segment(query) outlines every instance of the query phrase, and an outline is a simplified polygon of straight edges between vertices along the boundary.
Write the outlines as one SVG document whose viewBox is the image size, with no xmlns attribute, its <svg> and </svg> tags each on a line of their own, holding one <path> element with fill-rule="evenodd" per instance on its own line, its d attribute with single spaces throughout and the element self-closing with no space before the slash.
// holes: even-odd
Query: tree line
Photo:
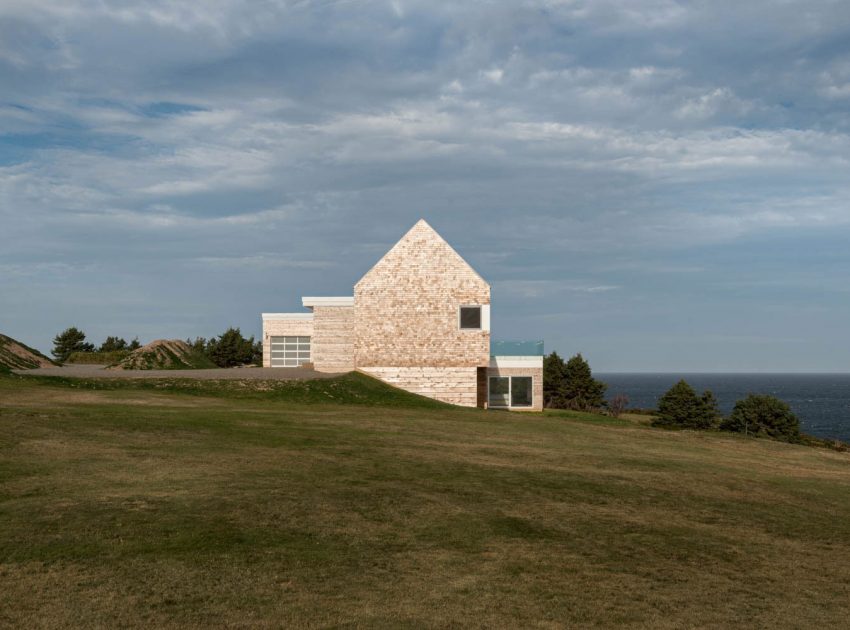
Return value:
<svg viewBox="0 0 850 630">
<path fill-rule="evenodd" d="M 230 367 L 253 364 L 261 365 L 262 357 L 262 341 L 254 341 L 254 336 L 244 337 L 239 328 L 230 327 L 224 333 L 208 339 L 203 337 L 190 338 L 185 341 L 194 351 L 207 357 L 219 367 Z M 123 337 L 110 336 L 98 346 L 86 341 L 86 333 L 75 327 L 70 327 L 55 336 L 52 354 L 61 363 L 66 362 L 75 353 L 93 354 L 98 353 L 108 353 L 114 357 L 128 354 L 142 346 L 136 337 L 128 343 Z"/>
<path fill-rule="evenodd" d="M 103 353 L 130 352 L 142 346 L 137 337 L 128 343 L 123 337 L 109 336 L 98 347 L 86 341 L 86 334 L 82 331 L 75 327 L 70 327 L 55 336 L 53 341 L 54 347 L 51 353 L 59 362 L 65 362 L 73 353 Z"/>
<path fill-rule="evenodd" d="M 730 416 L 720 414 L 714 394 L 709 389 L 699 395 L 685 380 L 680 380 L 660 398 L 652 422 L 655 427 L 728 431 L 792 442 L 801 441 L 799 421 L 785 402 L 773 396 L 752 394 L 737 402 Z M 579 353 L 565 362 L 555 351 L 544 357 L 544 406 L 548 408 L 584 411 L 606 412 L 616 417 L 622 414 L 628 403 L 628 397 L 619 393 L 609 401 L 605 400 L 606 384 L 594 378 L 589 364 Z"/>
<path fill-rule="evenodd" d="M 702 430 L 720 430 L 776 439 L 781 441 L 796 442 L 801 440 L 799 421 L 786 402 L 773 396 L 758 394 L 751 394 L 736 403 L 730 415 L 724 417 L 718 410 L 716 399 L 710 390 L 706 390 L 700 395 L 683 379 L 678 382 L 659 399 L 656 417 L 653 421 L 653 425 L 667 428 L 684 428 Z"/>
</svg>

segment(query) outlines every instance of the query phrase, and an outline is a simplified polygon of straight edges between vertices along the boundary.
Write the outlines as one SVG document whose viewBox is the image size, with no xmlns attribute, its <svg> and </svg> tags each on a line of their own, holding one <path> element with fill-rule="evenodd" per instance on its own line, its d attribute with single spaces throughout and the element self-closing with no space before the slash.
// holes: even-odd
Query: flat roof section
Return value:
<svg viewBox="0 0 850 630">
<path fill-rule="evenodd" d="M 316 306 L 354 306 L 354 296 L 339 296 L 337 297 L 302 297 L 302 305 L 307 308 L 312 308 Z"/>
<path fill-rule="evenodd" d="M 312 320 L 314 316 L 313 313 L 262 313 L 262 320 L 266 321 L 275 320 Z"/>
</svg>

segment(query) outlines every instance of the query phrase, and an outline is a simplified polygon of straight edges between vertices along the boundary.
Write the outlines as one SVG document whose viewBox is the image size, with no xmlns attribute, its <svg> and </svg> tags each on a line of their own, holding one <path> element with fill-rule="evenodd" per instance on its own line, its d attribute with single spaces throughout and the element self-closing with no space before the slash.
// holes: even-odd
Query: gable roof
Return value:
<svg viewBox="0 0 850 630">
<path fill-rule="evenodd" d="M 489 284 L 456 251 L 445 240 L 438 232 L 423 219 L 421 219 L 356 283 L 355 287 L 370 275 L 380 269 L 386 261 L 399 256 L 403 256 L 406 251 L 410 250 L 415 242 L 424 240 L 433 249 L 434 253 L 442 257 L 447 257 L 457 265 L 461 266 L 473 274 L 481 283 L 489 288 Z"/>
</svg>

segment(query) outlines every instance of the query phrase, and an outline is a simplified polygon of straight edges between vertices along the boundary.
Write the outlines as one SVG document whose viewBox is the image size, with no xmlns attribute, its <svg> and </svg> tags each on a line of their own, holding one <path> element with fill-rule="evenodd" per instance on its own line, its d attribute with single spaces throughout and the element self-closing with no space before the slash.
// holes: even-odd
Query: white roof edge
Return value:
<svg viewBox="0 0 850 630">
<path fill-rule="evenodd" d="M 543 356 L 492 356 L 489 363 L 489 367 L 495 368 L 500 367 L 506 368 L 515 367 L 543 367 Z"/>
<path fill-rule="evenodd" d="M 314 317 L 313 313 L 262 313 L 262 320 L 312 320 Z"/>
<path fill-rule="evenodd" d="M 311 297 L 302 297 L 302 305 L 306 307 L 321 306 L 354 306 L 354 296 L 320 297 Z"/>
</svg>

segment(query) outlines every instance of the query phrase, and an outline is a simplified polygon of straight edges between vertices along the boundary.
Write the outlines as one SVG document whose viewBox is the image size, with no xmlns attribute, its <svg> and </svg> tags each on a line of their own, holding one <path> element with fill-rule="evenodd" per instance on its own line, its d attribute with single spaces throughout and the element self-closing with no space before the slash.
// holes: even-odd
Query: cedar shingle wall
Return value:
<svg viewBox="0 0 850 630">
<path fill-rule="evenodd" d="M 349 306 L 337 307 L 317 306 L 313 308 L 314 318 L 314 333 L 311 346 L 311 357 L 316 371 L 329 372 L 342 372 L 354 370 L 354 308 Z"/>
<path fill-rule="evenodd" d="M 490 287 L 427 223 L 419 222 L 355 286 L 354 350 L 356 367 L 471 367 L 488 364 L 490 331 L 460 330 L 458 324 L 458 308 L 463 304 L 490 304 Z"/>
<path fill-rule="evenodd" d="M 470 407 L 475 407 L 477 400 L 477 388 L 476 367 L 367 367 L 360 370 L 385 382 L 410 392 L 452 404 Z"/>
<path fill-rule="evenodd" d="M 263 367 L 270 367 L 270 337 L 275 336 L 308 336 L 312 337 L 314 328 L 312 320 L 263 320 Z"/>
</svg>

